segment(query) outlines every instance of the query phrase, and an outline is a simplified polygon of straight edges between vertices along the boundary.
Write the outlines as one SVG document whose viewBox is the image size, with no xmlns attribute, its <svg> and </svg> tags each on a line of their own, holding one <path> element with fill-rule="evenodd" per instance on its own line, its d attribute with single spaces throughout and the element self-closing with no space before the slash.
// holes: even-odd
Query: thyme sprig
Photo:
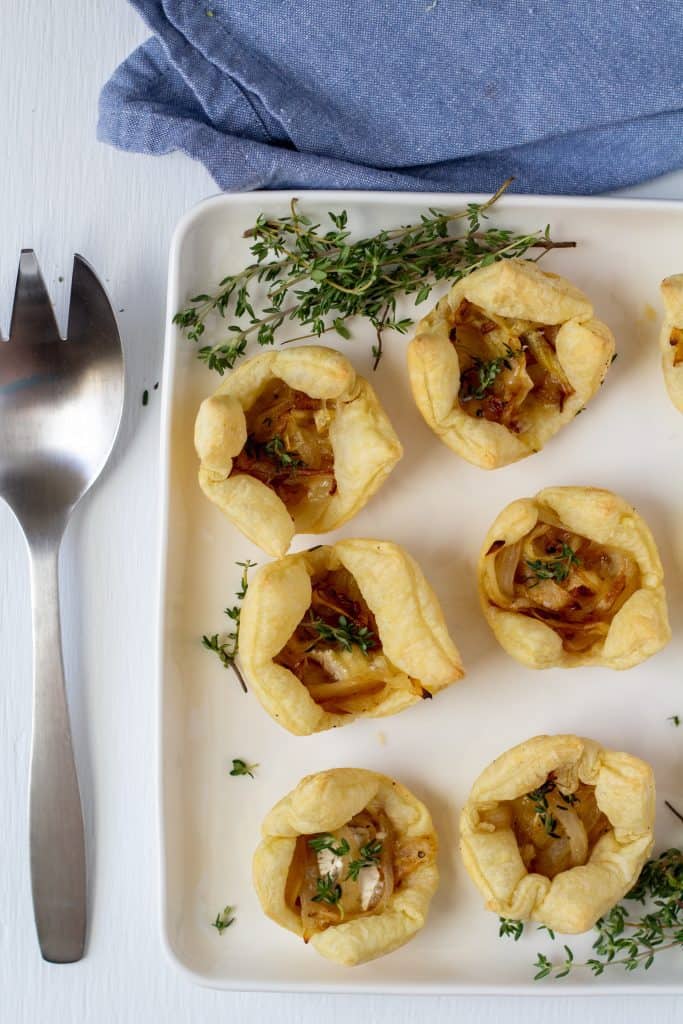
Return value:
<svg viewBox="0 0 683 1024">
<path fill-rule="evenodd" d="M 561 979 L 578 969 L 588 969 L 596 976 L 602 975 L 607 968 L 619 966 L 630 972 L 639 969 L 648 970 L 659 953 L 671 949 L 683 950 L 683 852 L 672 847 L 646 863 L 635 885 L 624 899 L 652 908 L 640 916 L 631 913 L 631 909 L 619 903 L 596 923 L 597 936 L 593 945 L 595 955 L 583 961 L 577 961 L 571 947 L 564 945 L 564 958 L 557 960 L 539 952 L 533 966 L 536 970 L 535 981 L 547 978 Z M 499 936 L 512 937 L 516 942 L 525 930 L 523 922 L 500 918 Z M 552 939 L 555 934 L 546 928 Z"/>
<path fill-rule="evenodd" d="M 334 876 L 330 874 L 317 878 L 316 885 L 316 894 L 312 898 L 312 902 L 321 902 L 331 906 L 337 906 L 341 917 L 343 917 L 343 907 L 341 903 L 342 895 L 342 889 L 340 884 L 336 882 Z"/>
<path fill-rule="evenodd" d="M 349 852 L 350 848 L 348 841 L 342 837 L 339 841 L 332 835 L 327 833 L 312 838 L 308 840 L 309 847 L 317 853 L 323 850 L 330 850 L 336 857 L 342 857 Z"/>
<path fill-rule="evenodd" d="M 499 919 L 499 937 L 511 937 L 516 943 L 522 935 L 524 930 L 524 922 L 518 920 L 501 917 Z"/>
<path fill-rule="evenodd" d="M 367 654 L 376 644 L 375 634 L 367 627 L 361 627 L 344 615 L 339 615 L 337 626 L 333 626 L 316 617 L 312 617 L 307 624 L 314 628 L 319 635 L 319 639 L 336 645 L 349 653 L 354 645 L 359 647 L 363 654 Z"/>
<path fill-rule="evenodd" d="M 359 852 L 359 858 L 350 862 L 349 866 L 347 878 L 357 882 L 360 871 L 364 868 L 374 866 L 379 862 L 383 847 L 382 841 L 378 840 L 372 840 L 360 847 Z"/>
<path fill-rule="evenodd" d="M 248 561 L 234 563 L 242 568 L 239 588 L 235 595 L 239 603 L 223 611 L 234 624 L 232 631 L 226 634 L 202 635 L 202 644 L 205 648 L 215 653 L 219 658 L 224 667 L 234 671 L 244 692 L 247 692 L 246 682 L 236 662 L 236 658 L 239 650 L 239 643 L 241 604 L 248 590 L 248 571 L 258 563 Z"/>
<path fill-rule="evenodd" d="M 564 793 L 558 789 L 552 772 L 543 784 L 525 795 L 525 799 L 531 800 L 534 804 L 534 809 L 548 835 L 556 839 L 560 837 L 556 830 L 558 824 L 557 819 L 550 810 L 548 799 L 548 795 L 557 789 L 562 804 L 557 805 L 560 809 L 567 810 L 580 799 L 574 794 Z"/>
<path fill-rule="evenodd" d="M 297 452 L 288 451 L 283 440 L 280 436 L 275 436 L 264 445 L 264 450 L 271 459 L 277 462 L 280 466 L 290 468 L 298 468 L 304 466 L 304 462 L 300 459 Z"/>
<path fill-rule="evenodd" d="M 506 344 L 506 355 L 487 360 L 483 360 L 478 357 L 473 358 L 473 368 L 476 372 L 476 383 L 474 387 L 469 387 L 461 397 L 462 402 L 473 400 L 483 401 L 493 386 L 499 374 L 505 369 L 509 370 L 513 369 L 511 360 L 518 357 L 524 350 L 520 349 L 514 349 Z"/>
<path fill-rule="evenodd" d="M 535 812 L 543 826 L 546 834 L 553 838 L 560 838 L 560 834 L 556 832 L 557 820 L 550 810 L 547 797 L 549 793 L 555 789 L 555 783 L 552 778 L 548 778 L 541 786 L 525 795 L 525 798 L 531 800 L 534 804 L 534 808 Z"/>
<path fill-rule="evenodd" d="M 427 300 L 436 281 L 449 280 L 452 284 L 477 269 L 503 259 L 523 256 L 534 247 L 544 252 L 551 248 L 573 246 L 574 242 L 553 242 L 548 227 L 523 234 L 495 227 L 482 228 L 487 212 L 510 185 L 510 178 L 485 203 L 471 203 L 455 214 L 431 209 L 415 223 L 352 241 L 346 211 L 328 213 L 330 226 L 317 224 L 299 209 L 296 198 L 291 201 L 289 215 L 275 219 L 260 213 L 254 226 L 246 232 L 253 261 L 237 273 L 223 277 L 215 294 L 197 294 L 172 318 L 190 341 L 199 342 L 205 332 L 208 315 L 215 314 L 227 321 L 227 339 L 200 348 L 197 357 L 222 375 L 245 354 L 249 340 L 255 339 L 262 346 L 273 345 L 284 322 L 294 322 L 309 330 L 290 341 L 316 337 L 332 330 L 345 339 L 350 337 L 348 320 L 359 315 L 375 328 L 377 342 L 372 348 L 375 369 L 381 357 L 384 333 L 391 329 L 404 334 L 414 321 L 409 317 L 398 317 L 396 302 L 401 295 L 415 295 L 415 306 Z M 257 289 L 265 284 L 265 299 L 257 314 Z M 457 236 L 450 230 L 458 221 L 465 221 L 466 230 Z"/>
<path fill-rule="evenodd" d="M 526 560 L 526 564 L 535 578 L 535 582 L 530 583 L 532 587 L 537 585 L 543 580 L 554 580 L 561 583 L 566 580 L 570 573 L 572 565 L 581 565 L 580 560 L 572 548 L 564 542 L 558 555 L 550 559 Z"/>
</svg>

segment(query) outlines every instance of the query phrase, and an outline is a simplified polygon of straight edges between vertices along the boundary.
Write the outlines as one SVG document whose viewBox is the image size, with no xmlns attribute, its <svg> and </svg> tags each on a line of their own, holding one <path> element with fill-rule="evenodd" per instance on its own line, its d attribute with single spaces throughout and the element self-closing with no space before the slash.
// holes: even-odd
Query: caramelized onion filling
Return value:
<svg viewBox="0 0 683 1024">
<path fill-rule="evenodd" d="M 298 836 L 289 870 L 285 890 L 285 901 L 288 907 L 301 915 L 304 941 L 329 927 L 358 918 L 381 913 L 386 907 L 391 896 L 418 866 L 435 861 L 436 851 L 433 838 L 428 836 L 404 839 L 397 836 L 387 815 L 382 809 L 368 807 L 334 832 Z"/>
<path fill-rule="evenodd" d="M 493 543 L 486 557 L 486 580 L 489 599 L 498 607 L 543 621 L 558 633 L 567 652 L 583 652 L 604 641 L 614 616 L 641 584 L 640 571 L 634 558 L 622 550 L 601 544 L 564 528 L 561 524 L 549 521 L 541 517 L 532 531 L 515 544 Z"/>
<path fill-rule="evenodd" d="M 597 806 L 594 787 L 581 783 L 572 793 L 562 791 L 551 772 L 544 784 L 536 790 L 511 801 L 505 801 L 484 815 L 482 819 L 498 828 L 511 828 L 514 832 L 521 856 L 527 871 L 543 875 L 551 879 L 561 872 L 586 863 L 596 843 L 611 827 L 608 818 Z"/>
<path fill-rule="evenodd" d="M 556 354 L 555 342 L 559 327 L 518 319 L 502 317 L 487 312 L 463 299 L 454 315 L 450 338 L 458 354 L 461 375 L 459 397 L 461 408 L 470 416 L 500 423 L 516 434 L 528 428 L 527 413 L 540 406 L 562 410 L 566 399 L 575 392 Z"/>
<path fill-rule="evenodd" d="M 335 411 L 324 401 L 312 398 L 303 392 L 291 388 L 278 378 L 269 382 L 254 404 L 246 413 L 247 439 L 245 446 L 234 461 L 233 472 L 251 475 L 273 489 L 291 512 L 304 502 L 319 502 L 328 498 L 336 492 L 333 449 L 329 438 L 329 428 Z"/>
<path fill-rule="evenodd" d="M 312 590 L 311 604 L 292 635 L 274 660 L 294 673 L 307 688 L 312 697 L 324 710 L 335 713 L 356 713 L 363 710 L 365 701 L 379 694 L 386 684 L 389 663 L 383 655 L 375 619 L 364 598 L 353 575 L 343 568 L 321 572 L 311 578 Z"/>
</svg>

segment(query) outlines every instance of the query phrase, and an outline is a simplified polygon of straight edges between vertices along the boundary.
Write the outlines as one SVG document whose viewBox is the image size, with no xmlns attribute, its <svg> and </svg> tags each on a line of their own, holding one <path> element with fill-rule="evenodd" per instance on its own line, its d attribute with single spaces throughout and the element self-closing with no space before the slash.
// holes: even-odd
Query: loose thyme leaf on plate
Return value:
<svg viewBox="0 0 683 1024">
<path fill-rule="evenodd" d="M 228 773 L 232 776 L 242 776 L 246 775 L 254 778 L 254 770 L 259 767 L 258 763 L 249 763 L 239 758 L 234 758 L 232 761 L 232 770 Z"/>
<path fill-rule="evenodd" d="M 418 222 L 354 241 L 350 240 L 347 211 L 327 213 L 332 228 L 322 227 L 300 212 L 296 200 L 292 200 L 288 217 L 272 218 L 260 213 L 254 226 L 246 232 L 253 261 L 236 274 L 224 277 L 215 293 L 195 295 L 172 319 L 190 341 L 199 342 L 206 330 L 207 317 L 212 313 L 228 321 L 224 340 L 199 348 L 198 357 L 221 375 L 245 354 L 248 342 L 253 338 L 261 345 L 273 345 L 284 323 L 294 322 L 306 329 L 295 341 L 333 331 L 342 337 L 350 337 L 348 319 L 357 316 L 369 321 L 376 331 L 377 343 L 371 348 L 376 366 L 381 357 L 384 331 L 393 330 L 404 334 L 414 321 L 397 316 L 397 299 L 404 295 L 414 295 L 416 305 L 427 300 L 436 281 L 447 280 L 452 284 L 473 271 L 502 259 L 524 256 L 533 247 L 544 252 L 551 248 L 574 246 L 575 242 L 553 242 L 548 226 L 522 235 L 507 229 L 481 226 L 490 208 L 510 185 L 511 178 L 485 203 L 472 203 L 454 214 L 431 209 Z M 256 314 L 254 291 L 265 284 L 266 293 L 262 308 Z M 465 233 L 453 235 L 450 229 L 457 221 L 466 221 Z"/>
<path fill-rule="evenodd" d="M 239 603 L 231 607 L 224 609 L 224 613 L 234 624 L 234 629 L 226 634 L 203 635 L 201 640 L 203 647 L 215 653 L 219 658 L 224 667 L 234 671 L 244 692 L 247 692 L 246 682 L 235 660 L 239 650 L 239 642 L 241 603 L 246 595 L 248 588 L 248 571 L 257 564 L 248 560 L 244 562 L 236 562 L 235 564 L 242 568 L 239 588 L 236 594 Z"/>
<path fill-rule="evenodd" d="M 229 927 L 234 923 L 235 919 L 233 906 L 227 905 L 222 911 L 218 913 L 214 922 L 212 922 L 212 926 L 217 930 L 220 935 Z"/>
</svg>

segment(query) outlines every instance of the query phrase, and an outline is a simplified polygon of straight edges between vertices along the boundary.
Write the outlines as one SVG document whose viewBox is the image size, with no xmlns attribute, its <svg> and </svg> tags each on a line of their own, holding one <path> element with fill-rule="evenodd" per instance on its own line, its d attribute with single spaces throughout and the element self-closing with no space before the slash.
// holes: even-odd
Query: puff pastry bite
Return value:
<svg viewBox="0 0 683 1024">
<path fill-rule="evenodd" d="M 661 564 L 655 541 L 645 522 L 627 502 L 607 490 L 587 487 L 550 487 L 531 498 L 514 501 L 502 511 L 487 534 L 480 554 L 478 570 L 480 599 L 485 616 L 501 646 L 523 664 L 536 668 L 600 665 L 616 669 L 630 668 L 659 651 L 671 638 Z"/>
<path fill-rule="evenodd" d="M 254 575 L 241 611 L 240 650 L 242 663 L 254 693 L 271 716 L 292 733 L 304 735 L 347 724 L 358 716 L 382 716 L 395 713 L 457 681 L 463 674 L 459 653 L 450 639 L 438 601 L 416 562 L 395 543 L 364 539 L 349 539 L 288 556 L 265 566 Z"/>
<path fill-rule="evenodd" d="M 337 351 L 320 346 L 305 346 L 285 351 L 272 351 L 253 357 L 234 370 L 214 394 L 202 403 L 195 424 L 195 448 L 200 459 L 199 482 L 203 491 L 247 537 L 275 558 L 285 554 L 295 533 L 321 533 L 337 528 L 363 507 L 402 455 L 401 445 L 370 383 L 358 376 L 349 361 Z"/>
<path fill-rule="evenodd" d="M 524 921 L 533 919 L 561 933 L 585 932 L 631 889 L 651 852 L 654 843 L 655 785 L 651 766 L 633 755 L 603 749 L 597 742 L 572 735 L 537 736 L 500 755 L 476 780 L 460 819 L 461 850 L 466 869 L 486 901 L 486 908 L 502 916 Z"/>
<path fill-rule="evenodd" d="M 561 276 L 542 271 L 534 262 L 511 259 L 477 270 L 454 285 L 450 291 L 419 324 L 407 351 L 412 395 L 425 421 L 446 445 L 472 463 L 488 469 L 504 466 L 538 451 L 565 424 L 572 420 L 598 390 L 614 354 L 614 338 L 607 325 L 593 318 L 593 307 L 586 296 Z"/>
<path fill-rule="evenodd" d="M 263 909 L 270 918 L 312 944 L 321 955 L 349 967 L 379 957 L 403 945 L 423 927 L 432 897 L 438 885 L 437 838 L 428 809 L 401 784 L 383 775 L 363 769 L 339 768 L 308 776 L 270 811 L 262 826 L 263 841 L 256 850 L 253 863 L 254 884 Z"/>
<path fill-rule="evenodd" d="M 665 309 L 665 317 L 660 336 L 660 347 L 662 355 L 662 364 L 665 382 L 670 398 L 679 411 L 683 412 L 683 273 L 669 277 L 663 280 L 660 287 Z"/>
</svg>

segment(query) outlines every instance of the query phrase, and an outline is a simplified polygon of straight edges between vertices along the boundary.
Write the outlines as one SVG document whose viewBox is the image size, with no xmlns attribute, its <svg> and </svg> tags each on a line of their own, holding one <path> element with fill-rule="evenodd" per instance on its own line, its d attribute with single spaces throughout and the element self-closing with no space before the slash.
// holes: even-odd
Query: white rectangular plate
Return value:
<svg viewBox="0 0 683 1024">
<path fill-rule="evenodd" d="M 170 324 L 171 315 L 194 294 L 207 291 L 250 259 L 243 233 L 262 210 L 275 217 L 287 213 L 290 193 L 263 193 L 211 198 L 189 213 L 177 228 L 171 253 L 164 386 L 160 687 L 164 937 L 171 956 L 197 981 L 223 988 L 415 992 L 551 992 L 682 991 L 680 957 L 663 954 L 647 974 L 613 968 L 600 979 L 578 970 L 563 982 L 532 983 L 536 951 L 561 953 L 561 946 L 529 926 L 519 943 L 497 938 L 498 924 L 465 874 L 457 849 L 457 817 L 475 777 L 500 752 L 538 733 L 569 732 L 587 735 L 653 762 L 658 786 L 657 850 L 683 843 L 683 829 L 663 806 L 664 798 L 683 806 L 683 733 L 667 717 L 682 713 L 683 587 L 683 421 L 665 394 L 656 339 L 660 314 L 658 283 L 667 274 L 683 270 L 683 206 L 650 201 L 507 197 L 492 211 L 491 222 L 524 231 L 550 224 L 555 239 L 576 239 L 578 249 L 551 252 L 542 263 L 583 288 L 616 335 L 619 357 L 589 408 L 534 457 L 491 473 L 471 466 L 440 443 L 417 414 L 408 385 L 404 337 L 390 336 L 378 372 L 371 373 L 372 329 L 360 322 L 350 342 L 328 334 L 321 341 L 341 349 L 376 388 L 405 446 L 404 458 L 366 508 L 333 537 L 297 537 L 294 550 L 344 535 L 396 540 L 417 557 L 439 597 L 468 674 L 463 682 L 395 717 L 359 721 L 336 731 L 299 739 L 280 728 L 200 644 L 200 635 L 225 630 L 224 607 L 233 603 L 239 575 L 235 561 L 266 559 L 199 492 L 192 438 L 198 403 L 221 382 L 196 359 L 196 350 Z M 488 525 L 507 502 L 556 484 L 600 485 L 632 501 L 653 530 L 664 562 L 674 640 L 663 652 L 640 666 L 621 673 L 597 669 L 530 671 L 501 651 L 479 611 L 475 582 L 476 556 Z M 264 917 L 251 886 L 251 859 L 266 811 L 306 774 L 334 766 L 361 766 L 401 779 L 430 807 L 440 838 L 441 883 L 425 929 L 402 950 L 361 967 L 342 969 Z M 364 235 L 415 220 L 426 208 L 458 209 L 473 196 L 311 192 L 301 196 L 301 209 L 317 218 L 346 207 L 354 233 Z M 260 763 L 255 780 L 228 775 L 234 756 Z M 226 903 L 236 906 L 236 922 L 221 936 L 210 924 Z M 579 958 L 591 947 L 588 935 L 570 941 Z M 445 289 L 443 285 L 416 312 L 422 316 Z"/>
</svg>

